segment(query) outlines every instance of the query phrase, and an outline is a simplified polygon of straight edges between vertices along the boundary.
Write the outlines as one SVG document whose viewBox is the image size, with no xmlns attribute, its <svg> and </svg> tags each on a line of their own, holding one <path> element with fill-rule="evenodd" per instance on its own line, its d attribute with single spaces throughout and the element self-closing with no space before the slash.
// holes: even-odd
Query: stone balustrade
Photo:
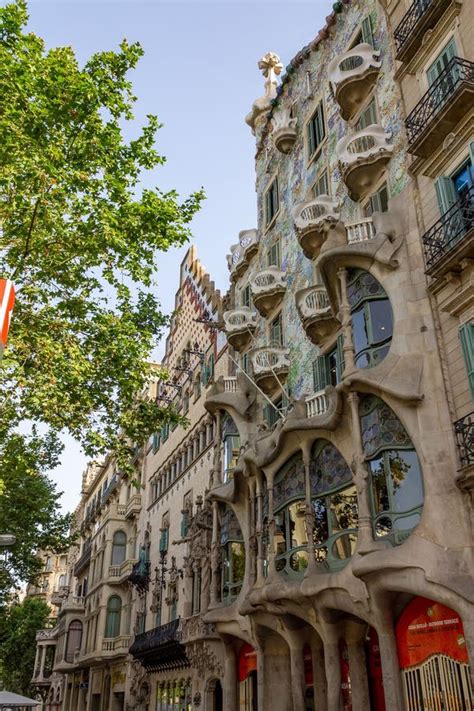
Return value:
<svg viewBox="0 0 474 711">
<path fill-rule="evenodd" d="M 345 224 L 348 244 L 353 244 L 370 240 L 375 237 L 375 230 L 372 218 L 368 217 L 355 222 Z"/>
<path fill-rule="evenodd" d="M 237 393 L 238 389 L 238 381 L 236 376 L 227 376 L 229 377 L 224 377 L 223 382 L 224 380 L 224 392 L 227 393 Z"/>
<path fill-rule="evenodd" d="M 329 407 L 329 402 L 325 390 L 321 390 L 306 398 L 307 417 L 312 418 L 317 417 L 323 415 L 328 411 Z"/>
<path fill-rule="evenodd" d="M 393 146 L 389 142 L 391 138 L 391 133 L 387 133 L 380 124 L 373 124 L 355 133 L 347 135 L 341 138 L 337 144 L 336 151 L 339 161 L 342 177 L 348 189 L 351 199 L 359 201 L 373 190 L 382 175 L 384 167 L 390 159 L 393 151 Z"/>
</svg>

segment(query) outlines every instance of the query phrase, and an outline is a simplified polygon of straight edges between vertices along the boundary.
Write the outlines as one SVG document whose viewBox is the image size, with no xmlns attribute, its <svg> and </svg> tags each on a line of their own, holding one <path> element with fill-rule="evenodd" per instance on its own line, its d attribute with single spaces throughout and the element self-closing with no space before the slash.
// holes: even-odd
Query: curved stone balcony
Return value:
<svg viewBox="0 0 474 711">
<path fill-rule="evenodd" d="M 342 177 L 348 189 L 351 199 L 359 201 L 374 189 L 383 172 L 384 167 L 392 156 L 393 146 L 388 143 L 391 137 L 391 133 L 386 133 L 381 125 L 373 124 L 353 134 L 348 135 L 339 140 L 336 150 L 340 165 Z"/>
<path fill-rule="evenodd" d="M 286 290 L 286 276 L 277 266 L 270 266 L 258 272 L 251 277 L 250 283 L 254 305 L 262 316 L 268 315 L 281 301 Z"/>
<path fill-rule="evenodd" d="M 296 206 L 293 211 L 293 216 L 297 232 L 298 240 L 305 255 L 308 259 L 313 259 L 317 257 L 322 244 L 326 238 L 328 230 L 338 222 L 339 218 L 339 207 L 337 202 L 327 195 L 322 195 L 309 201 L 306 201 Z"/>
<path fill-rule="evenodd" d="M 223 409 L 229 411 L 234 419 L 238 420 L 246 417 L 247 412 L 255 400 L 256 390 L 250 379 L 243 373 L 239 373 L 235 376 L 222 376 L 214 383 L 210 387 L 206 395 L 204 406 L 211 414 L 215 414 L 218 410 Z"/>
<path fill-rule="evenodd" d="M 259 238 L 257 229 L 239 231 L 239 242 L 231 246 L 230 253 L 227 257 L 228 267 L 230 272 L 230 276 L 232 280 L 238 279 L 244 273 L 248 267 L 251 259 L 258 250 Z"/>
<path fill-rule="evenodd" d="M 273 113 L 271 121 L 273 129 L 272 136 L 274 144 L 278 151 L 284 154 L 288 154 L 291 150 L 296 140 L 297 133 L 296 130 L 296 125 L 297 119 L 291 117 L 291 109 L 288 107 L 281 107 Z"/>
<path fill-rule="evenodd" d="M 317 285 L 301 290 L 296 293 L 296 304 L 303 327 L 307 335 L 313 343 L 318 344 L 336 325 L 336 321 L 332 313 L 329 298 L 325 287 L 321 285 Z"/>
<path fill-rule="evenodd" d="M 376 51 L 370 44 L 362 43 L 352 48 L 332 61 L 328 68 L 329 77 L 334 91 L 335 98 L 340 107 L 340 112 L 343 119 L 348 120 L 353 116 L 371 91 L 376 81 L 381 65 L 379 60 L 380 52 Z"/>
<path fill-rule="evenodd" d="M 288 374 L 290 365 L 288 348 L 281 346 L 272 346 L 255 349 L 251 354 L 251 358 L 255 382 L 265 393 L 270 394 L 276 391 L 279 387 L 279 383 L 285 380 Z"/>
<path fill-rule="evenodd" d="M 228 342 L 237 350 L 239 350 L 247 345 L 251 339 L 256 328 L 256 315 L 254 311 L 248 307 L 243 306 L 238 308 L 224 312 L 223 316 L 227 338 Z"/>
</svg>

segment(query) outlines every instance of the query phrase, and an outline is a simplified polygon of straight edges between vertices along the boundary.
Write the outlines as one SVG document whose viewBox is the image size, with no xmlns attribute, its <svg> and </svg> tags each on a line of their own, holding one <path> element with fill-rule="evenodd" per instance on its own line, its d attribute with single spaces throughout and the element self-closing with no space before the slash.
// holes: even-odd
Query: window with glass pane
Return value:
<svg viewBox="0 0 474 711">
<path fill-rule="evenodd" d="M 221 511 L 220 516 L 220 520 L 221 534 L 220 538 L 223 554 L 222 581 L 222 598 L 230 600 L 236 597 L 240 592 L 244 578 L 245 568 L 245 546 L 243 540 L 243 535 L 239 523 L 235 514 L 229 506 L 225 506 Z"/>
<path fill-rule="evenodd" d="M 313 186 L 312 190 L 314 198 L 324 195 L 330 195 L 329 188 L 328 172 L 324 171 L 319 177 Z"/>
<path fill-rule="evenodd" d="M 242 289 L 241 296 L 241 302 L 242 306 L 249 307 L 251 306 L 251 290 L 250 285 L 248 285 Z"/>
<path fill-rule="evenodd" d="M 67 635 L 66 644 L 65 661 L 71 664 L 74 660 L 75 652 L 81 648 L 83 627 L 81 620 L 73 620 L 69 625 Z"/>
<path fill-rule="evenodd" d="M 267 251 L 267 266 L 273 266 L 280 267 L 281 262 L 280 259 L 280 241 L 275 241 L 270 247 Z"/>
<path fill-rule="evenodd" d="M 375 194 L 370 197 L 364 209 L 364 212 L 367 217 L 371 217 L 374 213 L 379 212 L 388 212 L 388 191 L 387 186 L 385 183 Z"/>
<path fill-rule="evenodd" d="M 307 125 L 308 158 L 312 158 L 315 154 L 325 137 L 325 130 L 324 111 L 322 101 L 313 114 Z"/>
<path fill-rule="evenodd" d="M 423 486 L 419 461 L 408 434 L 394 412 L 381 400 L 373 395 L 362 399 L 360 405 L 360 414 L 364 452 L 368 461 L 370 476 L 370 488 L 374 533 L 377 538 L 385 538 L 394 544 L 402 543 L 419 521 L 423 502 Z"/>
<path fill-rule="evenodd" d="M 278 180 L 279 179 L 275 178 L 267 190 L 264 196 L 265 206 L 265 225 L 268 226 L 273 220 L 279 209 L 279 201 Z"/>
<path fill-rule="evenodd" d="M 355 125 L 355 130 L 357 131 L 362 130 L 367 127 L 378 122 L 378 118 L 375 98 L 373 98 L 365 109 L 361 113 Z"/>
<path fill-rule="evenodd" d="M 451 61 L 457 54 L 455 41 L 453 37 L 428 69 L 427 75 L 430 86 L 434 84 L 438 78 L 446 69 Z"/>
<path fill-rule="evenodd" d="M 270 326 L 270 331 L 269 335 L 270 339 L 270 347 L 278 347 L 283 345 L 283 338 L 282 317 L 279 313 L 278 317 L 273 320 Z"/>
<path fill-rule="evenodd" d="M 374 46 L 373 36 L 371 22 L 369 15 L 362 21 L 360 30 L 359 31 L 354 38 L 351 44 L 351 48 L 363 43 L 367 43 Z"/>
<path fill-rule="evenodd" d="M 459 334 L 463 356 L 465 364 L 472 398 L 474 399 L 474 322 L 469 322 L 462 325 L 459 330 Z"/>
<path fill-rule="evenodd" d="M 116 531 L 113 537 L 111 565 L 119 565 L 125 561 L 126 555 L 127 535 L 122 531 Z"/>
<path fill-rule="evenodd" d="M 120 596 L 113 596 L 109 598 L 107 605 L 105 630 L 104 637 L 109 638 L 117 637 L 120 635 L 122 602 Z"/>
<path fill-rule="evenodd" d="M 274 495 L 274 512 L 275 526 L 274 539 L 275 567 L 277 571 L 293 577 L 301 575 L 307 567 L 308 563 L 306 526 L 305 521 L 305 500 L 304 467 L 301 455 L 295 455 L 284 465 L 275 478 Z"/>
<path fill-rule="evenodd" d="M 335 446 L 325 440 L 318 440 L 313 447 L 310 469 L 311 492 L 314 518 L 313 539 L 315 560 L 325 569 L 335 570 L 343 566 L 352 555 L 357 541 L 358 513 L 357 491 L 352 481 L 352 474 L 346 462 Z"/>
<path fill-rule="evenodd" d="M 377 365 L 388 355 L 393 332 L 393 315 L 389 300 L 383 288 L 377 280 L 367 272 L 358 269 L 349 271 L 348 279 L 347 294 L 351 308 L 352 322 L 352 333 L 356 367 L 363 368 L 369 368 Z"/>
</svg>

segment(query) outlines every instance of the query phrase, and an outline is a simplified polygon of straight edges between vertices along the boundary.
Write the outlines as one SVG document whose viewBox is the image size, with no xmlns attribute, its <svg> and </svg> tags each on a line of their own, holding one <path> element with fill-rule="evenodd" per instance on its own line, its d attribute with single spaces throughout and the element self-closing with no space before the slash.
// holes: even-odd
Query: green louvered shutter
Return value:
<svg viewBox="0 0 474 711">
<path fill-rule="evenodd" d="M 460 327 L 459 331 L 459 335 L 467 372 L 471 395 L 474 401 L 474 322 L 469 322 Z"/>
<path fill-rule="evenodd" d="M 340 380 L 342 379 L 342 375 L 345 367 L 344 354 L 343 348 L 344 344 L 343 334 L 341 332 L 337 338 L 336 345 L 337 353 L 337 357 L 338 379 Z"/>
<path fill-rule="evenodd" d="M 271 189 L 270 187 L 265 194 L 265 224 L 269 224 L 271 220 L 272 214 L 271 215 L 272 204 L 272 200 Z"/>
<path fill-rule="evenodd" d="M 429 85 L 431 86 L 446 68 L 453 57 L 457 55 L 456 46 L 454 38 L 452 38 L 428 70 L 427 75 Z"/>
<path fill-rule="evenodd" d="M 313 119 L 310 120 L 307 125 L 307 132 L 308 148 L 308 152 L 310 158 L 315 151 L 316 147 L 314 131 L 314 126 Z"/>
<path fill-rule="evenodd" d="M 313 364 L 313 383 L 314 391 L 318 392 L 322 390 L 330 384 L 329 366 L 327 358 L 323 355 L 317 357 Z"/>
<path fill-rule="evenodd" d="M 372 27 L 371 23 L 370 16 L 367 16 L 362 22 L 361 28 L 362 32 L 362 42 L 374 46 Z"/>
<path fill-rule="evenodd" d="M 458 195 L 453 180 L 446 176 L 441 176 L 435 183 L 436 193 L 441 216 L 442 215 L 446 214 L 449 210 L 458 200 Z"/>
</svg>

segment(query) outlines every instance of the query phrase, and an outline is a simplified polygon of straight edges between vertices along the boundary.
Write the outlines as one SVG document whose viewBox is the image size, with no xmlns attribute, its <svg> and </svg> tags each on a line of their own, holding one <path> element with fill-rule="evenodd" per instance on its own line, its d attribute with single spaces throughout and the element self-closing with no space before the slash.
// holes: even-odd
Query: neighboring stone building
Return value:
<svg viewBox="0 0 474 711">
<path fill-rule="evenodd" d="M 206 406 L 232 435 L 232 447 L 242 447 L 238 465 L 209 492 L 216 510 L 212 538 L 223 581 L 221 601 L 211 603 L 205 621 L 214 624 L 225 645 L 224 704 L 225 711 L 297 711 L 470 709 L 472 705 L 472 662 L 474 655 L 472 512 L 469 496 L 472 486 L 473 287 L 472 276 L 474 202 L 469 152 L 473 112 L 472 3 L 389 3 L 390 21 L 378 2 L 338 2 L 316 39 L 297 54 L 278 83 L 283 67 L 275 53 L 265 54 L 259 65 L 266 79 L 264 96 L 255 102 L 247 119 L 256 137 L 258 229 L 242 232 L 228 259 L 232 284 L 224 319 L 228 340 L 242 367 L 235 377 L 218 380 L 206 398 Z M 401 57 L 399 21 L 412 58 Z M 429 83 L 433 87 L 417 109 L 412 109 Z M 436 184 L 440 208 L 434 208 Z"/>
</svg>

